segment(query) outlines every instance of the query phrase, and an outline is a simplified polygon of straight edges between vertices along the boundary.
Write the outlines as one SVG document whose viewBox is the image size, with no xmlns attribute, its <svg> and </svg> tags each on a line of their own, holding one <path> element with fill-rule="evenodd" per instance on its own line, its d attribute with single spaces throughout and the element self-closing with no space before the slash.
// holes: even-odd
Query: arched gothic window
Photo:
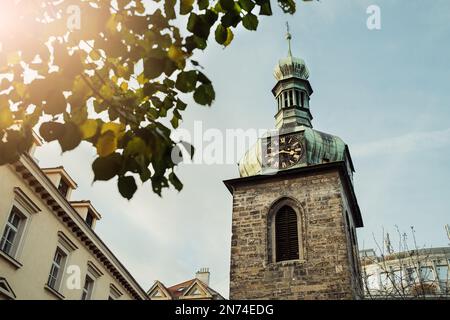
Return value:
<svg viewBox="0 0 450 320">
<path fill-rule="evenodd" d="M 297 215 L 293 208 L 287 205 L 285 205 L 276 212 L 275 221 L 275 243 L 276 261 L 294 260 L 299 259 L 299 241 L 298 228 Z"/>
</svg>

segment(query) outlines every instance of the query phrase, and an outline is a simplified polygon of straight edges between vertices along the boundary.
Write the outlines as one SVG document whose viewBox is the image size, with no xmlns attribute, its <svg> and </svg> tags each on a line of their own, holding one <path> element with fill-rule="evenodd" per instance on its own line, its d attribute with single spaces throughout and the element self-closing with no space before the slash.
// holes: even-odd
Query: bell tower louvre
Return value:
<svg viewBox="0 0 450 320">
<path fill-rule="evenodd" d="M 291 49 L 291 36 L 288 25 L 287 38 L 289 47 L 287 57 L 279 60 L 273 72 L 277 82 L 272 90 L 276 103 L 275 130 L 269 132 L 259 139 L 255 145 L 248 150 L 239 163 L 239 178 L 224 181 L 233 198 L 230 280 L 230 299 L 362 299 L 363 292 L 357 242 L 356 228 L 363 227 L 362 216 L 357 202 L 352 179 L 354 169 L 348 146 L 338 137 L 312 129 L 312 116 L 310 110 L 310 98 L 313 92 L 309 79 L 309 71 L 304 60 L 293 56 Z"/>
</svg>

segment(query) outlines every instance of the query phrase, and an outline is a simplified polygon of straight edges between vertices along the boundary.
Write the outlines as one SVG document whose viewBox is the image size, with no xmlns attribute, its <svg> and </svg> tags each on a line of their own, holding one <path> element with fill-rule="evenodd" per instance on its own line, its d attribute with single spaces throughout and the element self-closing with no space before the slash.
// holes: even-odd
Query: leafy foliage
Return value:
<svg viewBox="0 0 450 320">
<path fill-rule="evenodd" d="M 181 100 L 181 94 L 191 94 L 198 104 L 211 105 L 215 98 L 213 86 L 196 61 L 191 59 L 196 50 L 205 50 L 212 29 L 216 42 L 227 47 L 234 37 L 232 30 L 242 23 L 247 30 L 256 30 L 258 26 L 258 15 L 272 15 L 270 0 L 164 0 L 145 3 L 141 0 L 36 0 L 32 1 L 7 1 L 2 4 L 2 11 L 6 13 L 4 24 L 11 27 L 0 29 L 0 165 L 15 162 L 32 144 L 32 128 L 37 127 L 44 141 L 58 141 L 63 151 L 73 150 L 84 140 L 96 148 L 98 156 L 92 165 L 96 180 L 108 180 L 118 176 L 118 189 L 124 198 L 131 199 L 137 188 L 135 176 L 143 182 L 151 180 L 153 191 L 160 195 L 163 188 L 171 184 L 179 191 L 183 185 L 174 172 L 175 164 L 170 155 L 177 143 L 170 138 L 171 130 L 160 121 L 171 116 L 170 126 L 177 128 L 187 104 Z M 278 0 L 279 6 L 287 13 L 295 13 L 295 2 L 291 0 Z M 188 16 L 186 30 L 177 27 L 174 20 L 180 15 Z"/>
</svg>

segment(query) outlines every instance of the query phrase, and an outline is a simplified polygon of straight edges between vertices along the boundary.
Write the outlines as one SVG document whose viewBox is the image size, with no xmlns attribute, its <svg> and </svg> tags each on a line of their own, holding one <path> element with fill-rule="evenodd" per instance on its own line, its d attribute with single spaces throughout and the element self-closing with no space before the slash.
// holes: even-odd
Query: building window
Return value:
<svg viewBox="0 0 450 320">
<path fill-rule="evenodd" d="M 421 267 L 420 268 L 420 279 L 425 282 L 430 282 L 435 280 L 435 279 L 432 268 L 431 266 L 423 266 Z"/>
<path fill-rule="evenodd" d="M 18 245 L 20 241 L 22 235 L 25 219 L 25 218 L 18 209 L 14 206 L 8 218 L 0 243 L 0 250 L 4 252 L 10 256 L 14 257 L 17 251 Z"/>
<path fill-rule="evenodd" d="M 60 182 L 58 187 L 58 191 L 65 197 L 67 197 L 68 192 L 69 188 L 69 186 L 65 180 L 61 177 Z"/>
<path fill-rule="evenodd" d="M 404 278 L 402 269 L 397 269 L 392 271 L 392 281 L 394 285 L 398 288 L 401 287 L 402 283 Z"/>
<path fill-rule="evenodd" d="M 289 92 L 289 106 L 292 106 L 294 104 L 293 99 L 293 92 L 291 89 Z"/>
<path fill-rule="evenodd" d="M 447 293 L 450 288 L 449 289 L 448 283 L 449 277 L 450 279 L 449 266 L 447 265 L 437 265 L 436 268 L 436 273 L 439 281 L 439 285 L 442 293 Z"/>
<path fill-rule="evenodd" d="M 306 249 L 303 237 L 302 237 L 304 225 L 303 211 L 299 202 L 293 198 L 287 197 L 282 197 L 272 204 L 267 214 L 267 259 L 268 263 L 276 263 L 282 261 L 298 260 L 302 261 L 306 256 Z"/>
<path fill-rule="evenodd" d="M 297 215 L 295 211 L 289 206 L 285 205 L 276 213 L 275 222 L 275 232 L 276 254 L 276 262 L 280 261 L 291 260 L 299 259 L 299 247 L 298 230 Z"/>
<path fill-rule="evenodd" d="M 406 271 L 406 280 L 409 285 L 411 285 L 415 283 L 417 279 L 417 273 L 415 268 L 413 267 L 411 268 L 407 268 Z"/>
<path fill-rule="evenodd" d="M 392 278 L 389 272 L 387 271 L 385 271 L 380 273 L 380 281 L 382 289 L 386 289 L 390 287 L 392 287 Z"/>
<path fill-rule="evenodd" d="M 284 107 L 288 107 L 288 95 L 286 91 L 284 93 Z"/>
<path fill-rule="evenodd" d="M 375 274 L 371 274 L 367 276 L 366 284 L 368 289 L 371 290 L 375 290 L 379 289 L 379 281 L 378 276 L 375 272 Z"/>
<path fill-rule="evenodd" d="M 94 284 L 94 280 L 88 275 L 86 275 L 85 282 L 83 288 L 81 300 L 90 300 L 91 298 Z"/>
<path fill-rule="evenodd" d="M 64 271 L 65 264 L 67 256 L 67 255 L 61 248 L 57 247 L 52 263 L 52 264 L 48 280 L 48 286 L 57 291 L 59 291 L 60 285 Z"/>
<path fill-rule="evenodd" d="M 91 212 L 89 211 L 88 210 L 86 217 L 86 222 L 88 226 L 92 228 L 94 220 L 94 218 Z"/>
</svg>

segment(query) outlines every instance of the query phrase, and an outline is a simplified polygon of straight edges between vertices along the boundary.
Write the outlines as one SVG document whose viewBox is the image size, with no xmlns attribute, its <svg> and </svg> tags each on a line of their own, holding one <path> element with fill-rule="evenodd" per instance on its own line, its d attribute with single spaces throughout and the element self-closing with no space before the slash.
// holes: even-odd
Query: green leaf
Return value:
<svg viewBox="0 0 450 320">
<path fill-rule="evenodd" d="M 146 84 L 145 82 L 143 89 L 143 93 L 144 95 L 149 97 L 156 93 L 158 91 L 154 83 L 148 82 Z"/>
<path fill-rule="evenodd" d="M 222 24 L 218 24 L 215 31 L 215 39 L 217 42 L 218 43 L 222 45 L 226 42 L 227 38 L 227 28 L 225 28 Z"/>
<path fill-rule="evenodd" d="M 10 107 L 6 105 L 4 106 L 0 106 L 0 129 L 4 129 L 7 128 L 13 124 L 13 118 L 12 113 L 9 108 Z"/>
<path fill-rule="evenodd" d="M 137 186 L 135 180 L 133 176 L 120 176 L 118 180 L 118 185 L 119 191 L 121 195 L 129 200 L 132 198 L 137 189 Z"/>
<path fill-rule="evenodd" d="M 57 122 L 45 122 L 41 124 L 39 131 L 41 136 L 45 141 L 50 142 L 58 139 L 63 136 L 64 132 L 64 124 Z"/>
<path fill-rule="evenodd" d="M 62 114 L 65 110 L 66 112 L 67 104 L 65 97 L 60 91 L 56 91 L 51 92 L 49 96 L 46 101 L 46 104 L 44 108 L 45 113 L 52 115 Z"/>
<path fill-rule="evenodd" d="M 185 15 L 191 12 L 193 8 L 193 6 L 194 0 L 180 0 L 180 13 L 181 15 Z"/>
<path fill-rule="evenodd" d="M 19 154 L 17 151 L 17 145 L 14 141 L 10 141 L 4 142 L 0 140 L 0 165 L 2 165 L 15 162 L 19 160 Z"/>
<path fill-rule="evenodd" d="M 101 180 L 105 181 L 109 180 L 115 176 L 120 172 L 122 165 L 123 157 L 118 153 L 114 153 L 106 157 L 99 157 L 93 162 L 92 167 L 94 174 L 94 181 Z"/>
<path fill-rule="evenodd" d="M 296 12 L 296 5 L 295 0 L 279 0 L 278 3 L 279 7 L 280 6 L 284 13 L 288 13 L 293 14 Z M 306 1 L 312 1 L 310 0 L 303 0 Z"/>
<path fill-rule="evenodd" d="M 64 124 L 64 131 L 63 135 L 58 138 L 58 141 L 60 145 L 63 152 L 75 149 L 80 143 L 82 138 L 82 134 L 76 124 L 71 122 L 67 122 L 69 123 Z"/>
<path fill-rule="evenodd" d="M 182 118 L 180 114 L 177 110 L 174 110 L 173 112 L 173 116 L 171 120 L 171 123 L 174 129 L 178 128 L 179 124 L 179 122 Z"/>
<path fill-rule="evenodd" d="M 118 142 L 116 135 L 111 131 L 106 131 L 108 132 L 103 133 L 98 139 L 95 145 L 97 150 L 97 154 L 102 157 L 105 157 L 111 154 L 116 151 Z"/>
<path fill-rule="evenodd" d="M 255 5 L 255 3 L 251 0 L 238 0 L 239 4 L 245 11 L 250 12 L 251 12 Z"/>
<path fill-rule="evenodd" d="M 158 58 L 148 57 L 144 60 L 144 73 L 145 77 L 149 79 L 153 79 L 158 77 L 164 72 L 165 66 L 165 61 L 166 60 Z"/>
<path fill-rule="evenodd" d="M 210 84 L 211 82 L 209 78 L 203 73 L 199 71 L 198 74 L 198 81 L 204 84 Z"/>
<path fill-rule="evenodd" d="M 272 15 L 272 11 L 270 3 L 270 0 L 260 0 L 259 3 L 260 7 L 260 11 L 259 14 L 261 15 L 265 15 L 269 16 Z"/>
<path fill-rule="evenodd" d="M 176 0 L 165 0 L 164 3 L 164 9 L 166 17 L 171 20 L 176 18 L 175 10 Z"/>
<path fill-rule="evenodd" d="M 28 88 L 30 96 L 30 101 L 35 104 L 38 105 L 45 99 L 47 95 L 49 90 L 47 81 L 43 79 L 34 79 L 28 86 Z"/>
<path fill-rule="evenodd" d="M 217 20 L 218 18 L 218 13 L 212 10 L 208 9 L 205 12 L 205 14 L 201 16 L 205 21 L 207 25 L 211 28 Z M 209 29 L 208 32 L 209 34 Z"/>
<path fill-rule="evenodd" d="M 82 134 L 83 139 L 88 139 L 92 137 L 96 134 L 98 126 L 97 120 L 91 119 L 87 119 L 86 121 L 81 124 L 79 128 Z"/>
<path fill-rule="evenodd" d="M 243 17 L 242 22 L 244 27 L 249 30 L 257 30 L 258 22 L 257 16 L 251 13 L 249 13 Z"/>
<path fill-rule="evenodd" d="M 212 85 L 210 84 L 202 84 L 195 90 L 194 95 L 194 99 L 198 104 L 205 105 L 211 105 L 213 101 L 215 98 L 215 92 Z"/>
<path fill-rule="evenodd" d="M 239 12 L 232 10 L 234 11 L 228 11 L 221 19 L 221 23 L 222 23 L 224 27 L 229 27 L 234 26 L 232 27 L 237 27 L 237 26 L 241 20 L 241 16 L 240 16 Z"/>
<path fill-rule="evenodd" d="M 199 9 L 199 10 L 203 10 L 207 8 L 208 8 L 209 4 L 209 0 L 199 0 L 197 1 Z"/>
<path fill-rule="evenodd" d="M 232 42 L 232 41 L 234 37 L 234 35 L 230 28 L 227 28 L 227 38 L 224 44 L 222 45 L 227 46 Z"/>
<path fill-rule="evenodd" d="M 207 47 L 207 43 L 206 40 L 201 38 L 194 35 L 193 35 L 186 38 L 186 48 L 188 51 L 192 51 L 197 48 L 203 50 Z"/>
<path fill-rule="evenodd" d="M 106 103 L 104 102 L 100 103 L 98 100 L 94 100 L 93 105 L 94 105 L 94 109 L 96 113 L 100 113 L 106 110 L 107 110 L 108 107 Z"/>
<path fill-rule="evenodd" d="M 139 175 L 140 175 L 140 178 L 143 183 L 147 181 L 151 178 L 151 171 L 147 168 L 146 168 L 142 170 Z"/>
<path fill-rule="evenodd" d="M 135 136 L 128 142 L 123 154 L 126 157 L 137 154 L 145 154 L 149 151 L 145 142 L 141 137 Z"/>
<path fill-rule="evenodd" d="M 161 192 L 163 187 L 168 187 L 168 183 L 166 178 L 164 176 L 160 175 L 153 175 L 151 178 L 152 183 L 152 187 L 153 191 L 154 192 L 160 196 L 161 196 Z"/>
<path fill-rule="evenodd" d="M 187 93 L 192 91 L 195 89 L 197 80 L 197 74 L 195 70 L 190 70 L 192 71 L 183 71 L 179 73 L 176 80 L 176 85 L 175 83 L 176 88 L 182 92 Z"/>
<path fill-rule="evenodd" d="M 179 179 L 175 174 L 176 173 L 172 172 L 169 175 L 169 179 L 170 183 L 174 186 L 177 191 L 181 191 L 183 187 L 183 185 Z"/>
<path fill-rule="evenodd" d="M 208 18 L 212 19 L 212 15 L 196 15 L 195 13 L 191 12 L 191 13 L 188 20 L 187 29 L 189 31 L 195 35 L 205 40 L 208 38 L 210 31 L 211 26 L 210 22 Z"/>
<path fill-rule="evenodd" d="M 187 106 L 187 104 L 182 101 L 183 100 L 177 99 L 176 108 L 176 109 L 181 110 L 185 110 Z"/>
<path fill-rule="evenodd" d="M 233 10 L 234 6 L 234 1 L 232 0 L 219 0 L 219 1 L 221 8 L 226 10 L 227 11 Z"/>
<path fill-rule="evenodd" d="M 150 107 L 147 111 L 146 116 L 147 114 L 148 119 L 152 120 L 156 120 L 159 116 L 159 114 L 157 110 L 152 107 Z"/>
</svg>

